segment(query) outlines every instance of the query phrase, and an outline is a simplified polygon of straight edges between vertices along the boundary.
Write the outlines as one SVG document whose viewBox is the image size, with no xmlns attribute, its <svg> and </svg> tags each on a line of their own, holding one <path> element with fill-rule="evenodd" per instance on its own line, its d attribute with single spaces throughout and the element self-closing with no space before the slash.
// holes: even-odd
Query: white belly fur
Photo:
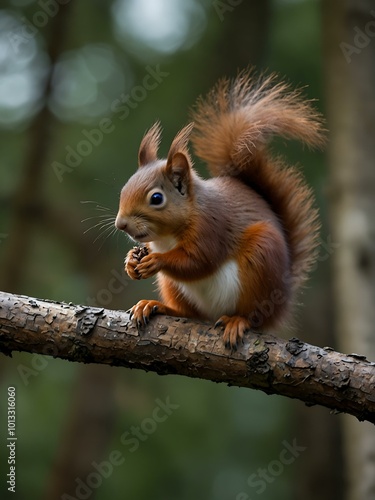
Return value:
<svg viewBox="0 0 375 500">
<path fill-rule="evenodd" d="M 180 291 L 189 301 L 192 304 L 208 318 L 214 320 L 218 319 L 221 315 L 231 315 L 235 314 L 237 304 L 240 290 L 239 273 L 236 261 L 230 261 L 225 264 L 213 275 L 208 278 L 192 282 L 180 282 L 179 287 Z"/>
<path fill-rule="evenodd" d="M 152 242 L 150 242 L 150 246 L 153 252 L 164 253 L 165 253 L 171 250 L 175 247 L 177 242 L 175 238 L 171 237 L 165 237 Z"/>
</svg>

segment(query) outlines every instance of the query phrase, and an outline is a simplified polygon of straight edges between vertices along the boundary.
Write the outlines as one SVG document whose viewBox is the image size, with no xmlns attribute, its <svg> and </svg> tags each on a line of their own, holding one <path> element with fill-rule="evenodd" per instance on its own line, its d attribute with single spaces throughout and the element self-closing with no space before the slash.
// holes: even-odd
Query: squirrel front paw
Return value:
<svg viewBox="0 0 375 500">
<path fill-rule="evenodd" d="M 125 262 L 125 270 L 131 279 L 138 280 L 142 279 L 146 279 L 155 275 L 159 271 L 161 267 L 160 258 L 160 254 L 156 253 L 148 254 L 148 250 L 147 247 L 135 247 L 129 251 L 126 257 Z"/>
<path fill-rule="evenodd" d="M 141 276 L 137 270 L 137 265 L 141 262 L 142 258 L 148 255 L 148 248 L 145 246 L 136 246 L 128 252 L 125 261 L 125 270 L 131 279 L 137 280 L 141 279 Z"/>
<path fill-rule="evenodd" d="M 134 254 L 135 250 L 133 249 L 128 252 L 128 253 L 125 259 L 125 270 L 129 277 L 134 280 L 138 280 L 142 278 L 140 276 L 136 269 L 137 265 L 139 264 L 139 260 L 138 259 Z"/>
<path fill-rule="evenodd" d="M 161 261 L 159 253 L 152 253 L 144 257 L 143 257 L 134 270 L 139 274 L 139 279 L 146 279 L 153 276 L 159 272 L 161 268 Z"/>
</svg>

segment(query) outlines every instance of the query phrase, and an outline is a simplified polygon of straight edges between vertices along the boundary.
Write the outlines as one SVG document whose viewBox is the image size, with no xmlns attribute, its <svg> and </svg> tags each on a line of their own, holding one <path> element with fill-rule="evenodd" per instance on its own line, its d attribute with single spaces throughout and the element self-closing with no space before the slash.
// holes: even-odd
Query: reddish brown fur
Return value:
<svg viewBox="0 0 375 500">
<path fill-rule="evenodd" d="M 238 314 L 242 316 L 250 316 L 250 321 L 254 327 L 268 328 L 275 325 L 275 321 L 286 316 L 290 299 L 290 287 L 287 274 L 289 266 L 289 258 L 283 235 L 270 223 L 262 221 L 254 224 L 247 229 L 244 233 L 238 258 L 241 269 L 245 269 L 250 261 L 254 270 L 251 280 L 244 282 L 238 305 Z M 263 272 L 266 267 L 267 273 Z M 283 269 L 284 275 L 280 273 Z"/>
<path fill-rule="evenodd" d="M 252 81 L 249 74 L 242 74 L 233 84 L 224 79 L 205 101 L 200 100 L 194 114 L 195 128 L 192 140 L 197 155 L 206 161 L 214 179 L 201 180 L 193 169 L 187 146 L 192 123 L 178 133 L 171 145 L 167 160 L 157 160 L 157 153 L 160 137 L 160 126 L 156 123 L 142 140 L 139 155 L 139 169 L 123 188 L 116 225 L 136 239 L 146 242 L 150 253 L 139 262 L 129 251 L 125 267 L 133 279 L 147 278 L 157 274 L 162 301 L 141 301 L 132 309 L 135 319 L 140 323 L 148 321 L 148 317 L 154 312 L 198 318 L 213 318 L 213 314 L 191 298 L 189 294 L 208 286 L 220 270 L 234 263 L 239 274 L 230 283 L 237 291 L 235 308 L 231 314 L 221 313 L 220 323 L 225 327 L 224 340 L 234 345 L 248 327 L 271 328 L 281 323 L 288 315 L 295 291 L 305 278 L 314 258 L 318 231 L 317 212 L 313 209 L 311 193 L 299 172 L 268 156 L 264 146 L 272 134 L 301 139 L 311 146 L 322 144 L 320 118 L 296 91 L 290 93 L 287 84 L 274 84 L 274 76 Z M 163 194 L 163 205 L 159 208 L 150 204 L 149 197 L 155 190 Z"/>
<path fill-rule="evenodd" d="M 160 142 L 161 132 L 161 127 L 159 122 L 156 122 L 148 131 L 144 136 L 141 142 L 138 155 L 138 162 L 139 166 L 144 166 L 148 164 L 157 160 L 157 153 Z"/>
<path fill-rule="evenodd" d="M 200 99 L 193 116 L 196 125 L 191 139 L 197 156 L 207 162 L 211 174 L 215 176 L 230 175 L 240 179 L 257 190 L 269 203 L 282 222 L 289 245 L 292 263 L 293 285 L 295 289 L 303 283 L 314 260 L 319 226 L 317 212 L 313 207 L 313 200 L 311 191 L 305 183 L 301 174 L 295 168 L 285 165 L 281 160 L 269 157 L 264 147 L 274 134 L 289 138 L 299 139 L 311 146 L 322 146 L 324 142 L 320 115 L 305 101 L 301 99 L 300 91 L 291 91 L 287 83 L 276 83 L 276 75 L 252 80 L 250 72 L 244 72 L 233 83 L 226 79 L 218 83 L 217 87 L 207 96 L 206 100 Z"/>
</svg>

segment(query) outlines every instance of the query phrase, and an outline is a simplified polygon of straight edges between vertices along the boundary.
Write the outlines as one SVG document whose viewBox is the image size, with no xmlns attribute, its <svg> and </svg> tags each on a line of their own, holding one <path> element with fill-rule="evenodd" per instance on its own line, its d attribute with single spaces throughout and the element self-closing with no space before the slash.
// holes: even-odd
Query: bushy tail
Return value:
<svg viewBox="0 0 375 500">
<path fill-rule="evenodd" d="M 277 83 L 275 75 L 253 79 L 249 71 L 241 74 L 233 81 L 223 79 L 218 84 L 205 99 L 199 99 L 193 114 L 195 128 L 191 139 L 196 155 L 206 162 L 212 176 L 231 176 L 239 178 L 256 190 L 266 199 L 283 224 L 290 251 L 292 266 L 291 270 L 294 287 L 297 288 L 304 280 L 315 258 L 319 226 L 317 212 L 313 207 L 312 193 L 305 183 L 302 174 L 293 167 L 286 167 L 279 159 L 269 158 L 266 152 L 266 146 L 273 135 L 301 140 L 310 146 L 321 146 L 324 142 L 320 116 L 311 106 L 309 102 L 302 99 L 300 91 L 292 91 L 287 83 Z"/>
</svg>

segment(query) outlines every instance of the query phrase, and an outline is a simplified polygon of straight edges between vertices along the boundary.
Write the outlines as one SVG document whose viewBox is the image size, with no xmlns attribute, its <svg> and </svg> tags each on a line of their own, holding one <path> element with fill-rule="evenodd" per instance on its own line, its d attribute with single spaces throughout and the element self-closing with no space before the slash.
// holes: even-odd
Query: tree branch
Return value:
<svg viewBox="0 0 375 500">
<path fill-rule="evenodd" d="M 363 356 L 355 354 L 344 355 L 331 349 L 312 346 L 294 338 L 288 341 L 267 334 L 249 333 L 238 350 L 232 354 L 225 350 L 221 336 L 212 325 L 180 318 L 156 316 L 143 331 L 138 331 L 124 311 L 115 311 L 37 299 L 0 292 L 0 352 L 10 356 L 13 350 L 48 355 L 77 362 L 106 364 L 154 371 L 160 374 L 178 374 L 261 390 L 268 394 L 276 394 L 299 399 L 309 405 L 319 404 L 336 411 L 349 413 L 361 420 L 367 420 L 375 424 L 375 363 L 370 362 Z"/>
</svg>

